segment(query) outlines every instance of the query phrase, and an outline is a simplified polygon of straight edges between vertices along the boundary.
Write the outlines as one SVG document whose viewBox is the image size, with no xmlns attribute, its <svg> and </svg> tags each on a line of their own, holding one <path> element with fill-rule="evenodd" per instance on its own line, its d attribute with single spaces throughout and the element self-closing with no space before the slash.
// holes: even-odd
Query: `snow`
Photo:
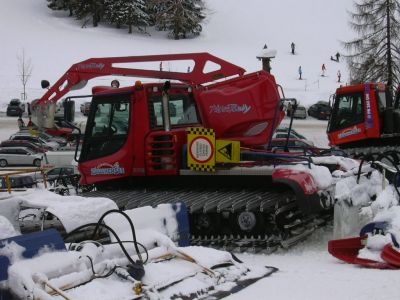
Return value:
<svg viewBox="0 0 400 300">
<path fill-rule="evenodd" d="M 25 193 L 24 195 L 14 194 L 14 196 L 10 198 L 10 201 L 21 202 L 25 206 L 29 207 L 42 208 L 54 215 L 62 222 L 66 231 L 69 232 L 82 225 L 90 223 L 96 223 L 103 213 L 109 210 L 118 208 L 115 202 L 107 198 L 94 197 L 92 198 L 84 198 L 80 196 L 74 196 L 64 197 L 46 190 L 40 190 L 36 189 L 31 193 Z"/>
<path fill-rule="evenodd" d="M 64 13 L 47 10 L 45 0 L 0 0 L 0 34 L 2 41 L 0 60 L 0 111 L 4 111 L 10 99 L 20 96 L 22 90 L 17 68 L 17 56 L 23 49 L 32 62 L 33 72 L 27 86 L 28 100 L 42 96 L 44 91 L 40 89 L 40 80 L 47 79 L 54 82 L 74 63 L 93 57 L 118 56 L 206 51 L 243 67 L 248 71 L 260 70 L 261 64 L 256 58 L 264 44 L 278 52 L 272 62 L 272 71 L 278 83 L 283 86 L 286 97 L 296 97 L 303 105 L 308 106 L 320 100 L 328 100 L 330 96 L 341 83 L 336 83 L 336 72 L 341 69 L 343 84 L 348 80 L 346 65 L 330 61 L 330 56 L 341 50 L 340 41 L 355 37 L 348 26 L 346 9 L 350 9 L 352 1 L 305 0 L 301 1 L 289 0 L 272 1 L 256 0 L 251 1 L 231 0 L 228 6 L 224 0 L 206 0 L 210 12 L 202 34 L 195 39 L 174 41 L 166 39 L 164 33 L 151 32 L 152 37 L 136 34 L 130 35 L 124 30 L 119 30 L 103 25 L 98 28 L 80 28 L 79 21 L 66 17 Z M 325 228 L 318 231 L 306 241 L 288 250 L 282 250 L 270 255 L 246 253 L 238 256 L 248 264 L 255 266 L 271 265 L 280 268 L 273 276 L 262 280 L 227 299 L 356 299 L 398 299 L 398 271 L 366 269 L 344 264 L 329 255 L 326 242 L 334 237 L 332 228 Z M 385 190 L 374 206 L 365 206 L 364 211 L 369 211 L 369 217 L 378 220 L 390 220 L 391 231 L 400 241 L 400 208 L 394 205 L 397 199 L 391 190 Z M 325 148 L 328 144 L 325 132 L 327 122 L 311 119 L 295 121 L 294 128 L 298 129 L 317 145 Z M 104 299 L 104 293 L 111 291 L 117 299 L 126 288 L 119 280 L 109 279 L 106 286 L 96 281 L 89 285 L 85 299 Z M 361 182 L 356 199 L 360 205 L 368 205 L 367 196 L 383 190 L 380 179 L 373 176 L 373 182 Z M 15 118 L 0 118 L 0 140 L 6 139 L 17 129 Z M 335 191 L 337 199 L 349 199 L 356 184 L 353 179 L 343 179 L 343 185 Z M 39 265 L 45 269 L 57 262 L 70 262 L 65 256 L 50 258 L 47 253 Z M 65 218 L 73 217 L 71 228 L 76 225 L 73 215 L 68 213 L 70 204 L 61 204 L 53 209 L 65 211 Z M 81 93 L 88 93 L 90 86 L 99 84 L 108 85 L 112 77 L 98 78 Z M 0 221 L 0 234 L 10 234 L 10 227 L 3 217 Z M 323 186 L 332 180 L 322 171 L 316 171 Z M 48 197 L 40 191 L 40 197 L 31 197 L 36 204 L 42 205 L 41 197 Z M 290 44 L 292 40 L 296 45 L 296 55 L 290 55 Z M 302 66 L 304 80 L 298 80 L 297 67 Z M 131 84 L 135 80 L 131 78 L 119 79 L 122 84 Z M 326 77 L 320 77 L 322 63 L 327 67 Z M 340 166 L 349 168 L 347 161 L 339 161 Z M 16 275 L 25 274 L 15 269 Z M 85 213 L 91 208 L 86 206 Z M 16 248 L 11 253 L 18 253 Z"/>
<path fill-rule="evenodd" d="M 15 230 L 11 223 L 8 219 L 1 215 L 0 216 L 0 240 L 15 236 L 19 234 L 19 232 Z"/>
</svg>

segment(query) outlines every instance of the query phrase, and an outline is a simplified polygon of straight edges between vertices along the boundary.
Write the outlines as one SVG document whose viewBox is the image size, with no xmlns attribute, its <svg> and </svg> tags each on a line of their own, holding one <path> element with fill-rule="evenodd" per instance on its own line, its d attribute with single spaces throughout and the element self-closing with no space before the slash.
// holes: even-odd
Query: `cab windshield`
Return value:
<svg viewBox="0 0 400 300">
<path fill-rule="evenodd" d="M 115 95 L 102 95 L 93 97 L 91 109 L 88 119 L 87 124 L 84 143 L 81 156 L 79 161 L 86 161 L 113 154 L 119 150 L 125 143 L 128 135 L 130 120 L 130 100 L 131 94 L 117 94 Z"/>
<path fill-rule="evenodd" d="M 353 93 L 355 94 L 341 95 L 337 95 L 335 101 L 334 107 L 332 113 L 331 121 L 329 125 L 328 132 L 331 132 L 339 130 L 358 124 L 362 123 L 364 121 L 363 106 L 363 93 Z"/>
</svg>

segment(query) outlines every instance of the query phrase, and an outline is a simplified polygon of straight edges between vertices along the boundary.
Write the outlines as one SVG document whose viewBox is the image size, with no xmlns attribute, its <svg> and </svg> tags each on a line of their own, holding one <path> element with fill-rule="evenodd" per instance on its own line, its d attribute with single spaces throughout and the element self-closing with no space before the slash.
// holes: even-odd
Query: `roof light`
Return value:
<svg viewBox="0 0 400 300">
<path fill-rule="evenodd" d="M 111 83 L 111 87 L 115 88 L 119 88 L 120 86 L 120 84 L 118 80 L 112 80 Z"/>
<path fill-rule="evenodd" d="M 137 80 L 135 83 L 135 89 L 138 90 L 142 90 L 143 89 L 143 85 L 141 81 Z"/>
</svg>

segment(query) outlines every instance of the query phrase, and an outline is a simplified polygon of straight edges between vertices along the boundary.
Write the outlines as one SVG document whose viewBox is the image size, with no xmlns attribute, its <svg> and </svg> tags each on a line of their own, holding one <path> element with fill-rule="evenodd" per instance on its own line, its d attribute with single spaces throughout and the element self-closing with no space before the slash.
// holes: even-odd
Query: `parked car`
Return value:
<svg viewBox="0 0 400 300">
<path fill-rule="evenodd" d="M 42 154 L 37 154 L 25 147 L 7 147 L 3 148 L 0 148 L 0 167 L 5 167 L 9 165 L 32 165 L 36 167 L 40 167 L 42 159 Z"/>
<path fill-rule="evenodd" d="M 42 131 L 38 131 L 38 136 L 47 142 L 55 142 L 59 144 L 59 146 L 63 147 L 64 146 L 68 143 L 67 142 L 66 138 L 59 136 L 54 136 L 48 133 Z M 22 134 L 28 134 L 32 135 L 28 129 L 21 129 L 17 134 L 21 133 Z"/>
<path fill-rule="evenodd" d="M 83 102 L 85 103 L 81 104 L 80 109 L 81 113 L 85 116 L 87 116 L 89 114 L 90 110 L 90 108 L 91 102 Z"/>
<path fill-rule="evenodd" d="M 296 139 L 303 140 L 308 144 L 314 146 L 314 143 L 306 138 L 305 136 L 301 134 L 297 131 L 295 129 L 291 129 L 289 138 L 292 139 Z M 279 138 L 287 138 L 289 129 L 288 127 L 279 127 L 281 128 L 277 128 L 272 138 L 274 139 Z"/>
<path fill-rule="evenodd" d="M 61 177 L 66 177 L 79 174 L 79 173 L 75 167 L 71 166 L 63 166 L 61 167 L 57 167 L 50 169 L 47 172 L 46 170 L 46 175 L 48 180 L 52 180 L 57 179 Z"/>
<path fill-rule="evenodd" d="M 18 99 L 12 99 L 8 105 L 7 108 L 6 115 L 9 116 L 18 116 L 22 115 L 23 112 L 25 112 L 25 104 L 23 103 Z"/>
<path fill-rule="evenodd" d="M 28 175 L 14 175 L 9 177 L 11 188 L 32 188 L 34 184 L 34 181 L 32 177 Z M 0 176 L 0 189 L 7 189 L 7 185 L 6 178 L 5 176 Z"/>
<path fill-rule="evenodd" d="M 18 133 L 11 135 L 9 139 L 12 140 L 21 140 L 30 141 L 48 148 L 51 150 L 56 150 L 61 147 L 60 146 L 57 142 L 48 142 L 42 138 L 40 137 L 31 135 L 28 131 L 27 133 Z"/>
<path fill-rule="evenodd" d="M 308 111 L 308 115 L 314 117 L 318 119 L 328 120 L 330 118 L 331 112 L 331 107 L 329 104 L 329 102 L 323 101 L 318 101 L 317 103 L 309 107 Z"/>
<path fill-rule="evenodd" d="M 307 114 L 306 109 L 304 106 L 300 105 L 299 104 L 293 114 L 293 117 L 296 118 L 306 119 L 307 118 Z"/>
<path fill-rule="evenodd" d="M 29 141 L 19 140 L 5 140 L 0 143 L 0 147 L 25 147 L 37 153 L 40 152 L 42 153 L 47 151 L 50 149 L 44 146 L 41 146 Z"/>
<path fill-rule="evenodd" d="M 46 171 L 45 172 L 47 180 L 51 181 L 65 177 L 68 177 L 74 175 L 79 175 L 79 173 L 76 167 L 70 165 L 63 166 L 55 167 L 51 168 Z M 38 179 L 43 179 L 42 174 L 40 173 L 35 173 L 33 177 L 36 182 Z"/>
<path fill-rule="evenodd" d="M 283 138 L 287 137 L 288 131 L 289 131 L 289 127 L 283 126 L 285 127 L 278 127 L 275 131 L 273 138 Z M 306 137 L 294 129 L 292 127 L 290 133 L 290 138 L 294 138 L 307 140 L 306 139 Z M 283 136 L 276 136 L 278 135 L 285 135 Z"/>
<path fill-rule="evenodd" d="M 309 143 L 305 140 L 299 139 L 292 139 L 290 138 L 288 142 L 289 151 L 292 152 L 302 152 L 306 151 L 306 152 L 314 154 L 318 154 L 320 152 L 319 148 L 315 147 L 314 145 Z M 269 150 L 278 152 L 283 151 L 286 144 L 287 140 L 286 138 L 276 138 L 271 140 L 270 146 Z M 268 149 L 268 143 L 264 148 Z"/>
</svg>

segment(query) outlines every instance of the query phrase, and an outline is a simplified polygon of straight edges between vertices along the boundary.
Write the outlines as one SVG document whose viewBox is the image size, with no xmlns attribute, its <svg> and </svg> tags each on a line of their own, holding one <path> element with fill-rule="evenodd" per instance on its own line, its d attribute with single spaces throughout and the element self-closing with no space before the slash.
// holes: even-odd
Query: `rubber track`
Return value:
<svg viewBox="0 0 400 300">
<path fill-rule="evenodd" d="M 292 193 L 288 191 L 271 189 L 217 189 L 213 188 L 191 189 L 177 188 L 169 190 L 153 188 L 148 189 L 101 191 L 95 191 L 83 194 L 87 197 L 105 197 L 114 200 L 120 209 L 131 209 L 144 206 L 157 206 L 158 204 L 184 202 L 189 210 L 192 236 L 190 238 L 192 245 L 200 245 L 236 251 L 272 252 L 280 246 L 288 247 L 306 238 L 315 228 L 323 222 L 312 217 L 304 218 L 299 211 Z M 256 216 L 257 224 L 252 230 L 242 230 L 238 224 L 237 219 L 241 212 L 251 212 Z M 199 230 L 198 225 L 203 223 L 212 223 Z"/>
</svg>

